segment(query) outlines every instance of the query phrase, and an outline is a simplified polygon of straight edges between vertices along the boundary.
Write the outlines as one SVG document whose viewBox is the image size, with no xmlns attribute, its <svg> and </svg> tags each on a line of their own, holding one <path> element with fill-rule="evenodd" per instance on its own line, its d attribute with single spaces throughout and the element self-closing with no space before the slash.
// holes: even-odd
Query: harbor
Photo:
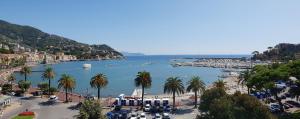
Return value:
<svg viewBox="0 0 300 119">
<path fill-rule="evenodd" d="M 246 60 L 239 58 L 201 58 L 203 59 L 198 59 L 194 61 L 190 61 L 174 62 L 170 64 L 174 67 L 190 66 L 193 67 L 202 67 L 219 68 L 223 68 L 240 69 L 249 69 L 254 66 L 257 65 L 267 65 L 271 63 L 271 62 L 260 61 L 256 61 Z"/>
</svg>

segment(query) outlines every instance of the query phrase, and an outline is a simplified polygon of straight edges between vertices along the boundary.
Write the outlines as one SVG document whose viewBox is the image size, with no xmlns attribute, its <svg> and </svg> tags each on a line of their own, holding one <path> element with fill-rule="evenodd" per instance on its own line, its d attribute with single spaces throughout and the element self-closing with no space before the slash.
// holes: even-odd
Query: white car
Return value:
<svg viewBox="0 0 300 119">
<path fill-rule="evenodd" d="M 146 114 L 145 113 L 141 113 L 139 119 L 146 119 Z"/>
<path fill-rule="evenodd" d="M 170 117 L 168 113 L 163 113 L 162 119 L 170 119 Z"/>
<path fill-rule="evenodd" d="M 161 115 L 158 113 L 157 114 L 156 112 L 155 117 L 154 119 L 162 119 Z"/>
<path fill-rule="evenodd" d="M 150 112 L 151 108 L 150 104 L 146 104 L 144 108 L 145 113 L 146 112 Z"/>
<path fill-rule="evenodd" d="M 130 119 L 138 119 L 137 114 L 136 113 L 132 113 Z"/>
<path fill-rule="evenodd" d="M 58 100 L 58 97 L 54 95 L 51 95 L 49 99 L 49 101 L 54 102 Z"/>
</svg>

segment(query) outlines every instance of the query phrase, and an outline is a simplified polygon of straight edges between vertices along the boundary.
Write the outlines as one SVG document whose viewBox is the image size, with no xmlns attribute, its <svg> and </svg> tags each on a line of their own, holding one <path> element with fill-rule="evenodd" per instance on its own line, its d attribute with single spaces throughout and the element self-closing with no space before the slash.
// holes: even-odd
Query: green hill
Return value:
<svg viewBox="0 0 300 119">
<path fill-rule="evenodd" d="M 46 33 L 40 30 L 30 26 L 25 26 L 14 24 L 1 20 L 0 21 L 0 43 L 8 45 L 10 48 L 15 47 L 16 43 L 23 47 L 33 50 L 37 49 L 39 51 L 46 51 L 46 52 L 54 54 L 58 52 L 63 52 L 66 54 L 76 55 L 78 58 L 85 59 L 92 59 L 97 57 L 97 56 L 101 57 L 116 58 L 122 58 L 123 56 L 122 54 L 107 45 L 103 44 L 104 45 L 90 45 L 78 42 L 74 40 L 63 37 L 56 35 Z"/>
<path fill-rule="evenodd" d="M 268 50 L 265 51 L 261 53 L 259 53 L 256 51 L 252 54 L 254 54 L 253 59 L 264 60 L 292 60 L 299 59 L 300 49 L 300 44 L 281 43 L 280 43 L 274 47 L 268 47 Z"/>
</svg>

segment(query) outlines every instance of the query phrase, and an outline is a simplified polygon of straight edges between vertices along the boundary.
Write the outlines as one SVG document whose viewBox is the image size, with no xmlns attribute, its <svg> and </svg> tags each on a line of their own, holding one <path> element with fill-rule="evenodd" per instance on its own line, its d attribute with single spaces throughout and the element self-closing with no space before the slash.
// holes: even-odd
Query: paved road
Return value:
<svg viewBox="0 0 300 119">
<path fill-rule="evenodd" d="M 4 113 L 2 117 L 0 119 L 9 119 L 13 117 L 22 112 L 26 111 L 26 109 L 27 109 L 36 113 L 36 118 L 39 119 L 73 119 L 73 116 L 77 114 L 78 114 L 78 110 L 73 110 L 68 108 L 75 105 L 78 103 L 67 103 L 67 104 L 59 102 L 55 104 L 51 105 L 44 103 L 47 102 L 47 99 L 35 98 L 23 99 L 19 98 L 15 98 L 14 97 L 13 102 L 21 102 L 21 107 L 19 107 L 10 111 L 11 112 Z"/>
<path fill-rule="evenodd" d="M 30 100 L 26 100 L 19 98 L 14 97 L 12 100 L 12 103 L 16 102 L 17 104 L 18 102 L 21 103 L 21 107 L 18 108 L 10 111 L 11 112 L 4 113 L 1 117 L 1 119 L 9 119 L 18 114 L 22 112 L 26 111 L 26 109 L 30 109 L 30 106 L 31 108 L 33 104 Z"/>
</svg>

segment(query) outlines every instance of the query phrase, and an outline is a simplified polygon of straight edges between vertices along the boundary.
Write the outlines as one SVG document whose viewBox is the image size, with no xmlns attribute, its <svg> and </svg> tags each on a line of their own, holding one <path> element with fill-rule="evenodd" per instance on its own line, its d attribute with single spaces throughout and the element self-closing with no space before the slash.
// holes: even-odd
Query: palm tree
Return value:
<svg viewBox="0 0 300 119">
<path fill-rule="evenodd" d="M 100 89 L 106 86 L 108 83 L 107 77 L 103 74 L 100 73 L 98 74 L 91 78 L 91 79 L 90 83 L 91 87 L 99 89 L 98 90 L 98 99 L 100 99 Z"/>
<path fill-rule="evenodd" d="M 48 95 L 50 95 L 50 90 L 49 90 L 51 87 L 51 81 L 55 76 L 55 74 L 52 68 L 51 67 L 47 67 L 42 75 L 42 78 L 48 80 L 49 81 L 48 84 Z"/>
<path fill-rule="evenodd" d="M 11 74 L 11 75 L 8 76 L 7 79 L 11 84 L 11 93 L 13 90 L 13 83 L 16 79 L 16 77 L 15 76 Z"/>
<path fill-rule="evenodd" d="M 68 102 L 68 90 L 71 91 L 75 88 L 76 82 L 74 78 L 69 75 L 65 74 L 62 74 L 62 75 L 58 82 L 58 88 L 62 89 L 61 88 L 65 89 L 66 98 L 66 102 Z"/>
<path fill-rule="evenodd" d="M 250 94 L 250 90 L 251 86 L 247 84 L 247 81 L 249 81 L 251 76 L 251 72 L 248 70 L 244 70 L 246 71 L 242 71 L 239 76 L 238 79 L 239 77 L 238 84 L 241 84 L 242 86 L 246 85 L 247 87 L 248 94 Z"/>
<path fill-rule="evenodd" d="M 225 87 L 226 83 L 222 80 L 218 79 L 220 80 L 216 80 L 218 81 L 214 82 L 214 86 L 218 88 L 225 89 L 223 90 L 227 89 Z"/>
<path fill-rule="evenodd" d="M 22 67 L 22 69 L 20 71 L 21 75 L 25 75 L 24 76 L 25 81 L 27 81 L 27 75 L 31 74 L 31 68 L 25 65 L 26 66 Z"/>
<path fill-rule="evenodd" d="M 172 93 L 173 95 L 173 111 L 175 108 L 175 95 L 177 92 L 177 95 L 182 94 L 184 93 L 184 89 L 185 89 L 181 79 L 178 77 L 169 77 L 166 81 L 164 85 L 164 93 Z"/>
<path fill-rule="evenodd" d="M 188 92 L 193 91 L 195 94 L 195 108 L 197 108 L 197 96 L 198 98 L 197 94 L 199 91 L 199 93 L 203 93 L 205 89 L 205 82 L 204 84 L 203 80 L 201 80 L 199 76 L 195 76 L 191 78 L 191 80 L 186 84 L 188 85 L 187 90 Z"/>
<path fill-rule="evenodd" d="M 151 82 L 152 82 L 150 73 L 145 71 L 141 71 L 143 72 L 138 72 L 138 73 L 135 79 L 135 85 L 136 87 L 140 87 L 141 85 L 142 89 L 142 102 L 141 106 L 143 109 L 144 93 L 144 89 L 146 88 L 150 88 L 151 86 Z"/>
</svg>

